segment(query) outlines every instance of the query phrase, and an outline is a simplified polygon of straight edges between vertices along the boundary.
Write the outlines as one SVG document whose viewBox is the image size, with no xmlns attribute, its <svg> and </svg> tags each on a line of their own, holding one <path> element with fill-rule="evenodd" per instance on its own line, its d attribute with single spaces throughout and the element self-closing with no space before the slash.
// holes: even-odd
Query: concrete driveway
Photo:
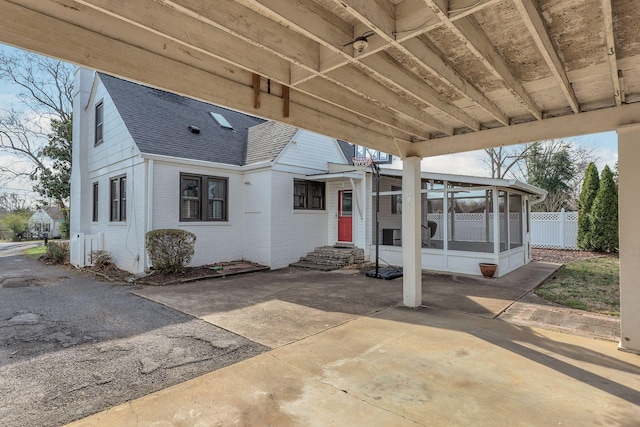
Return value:
<svg viewBox="0 0 640 427">
<path fill-rule="evenodd" d="M 444 426 L 457 425 L 490 426 L 587 425 L 636 426 L 640 417 L 640 356 L 619 352 L 615 343 L 520 326 L 492 319 L 532 286 L 533 279 L 553 271 L 552 267 L 534 263 L 531 267 L 501 281 L 457 276 L 425 275 L 425 308 L 408 309 L 397 306 L 401 298 L 401 280 L 386 282 L 365 278 L 356 272 L 321 273 L 287 270 L 180 286 L 138 289 L 136 293 L 173 307 L 273 348 L 269 352 L 76 422 L 72 426 L 151 425 L 325 426 L 330 425 L 369 426 Z M 428 286 L 439 280 L 447 286 Z"/>
</svg>

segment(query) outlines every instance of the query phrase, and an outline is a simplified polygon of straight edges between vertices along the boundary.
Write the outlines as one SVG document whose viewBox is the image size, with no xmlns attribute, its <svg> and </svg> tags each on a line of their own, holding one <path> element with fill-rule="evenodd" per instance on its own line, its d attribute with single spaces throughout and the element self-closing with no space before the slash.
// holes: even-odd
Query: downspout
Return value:
<svg viewBox="0 0 640 427">
<path fill-rule="evenodd" d="M 154 201 L 153 197 L 154 183 L 154 159 L 146 159 L 147 165 L 147 195 L 146 199 L 147 201 L 147 215 L 145 231 L 145 243 L 146 241 L 146 232 L 153 230 L 153 211 Z M 146 264 L 148 270 L 151 266 L 151 262 L 148 256 L 146 249 L 146 243 L 144 249 L 144 253 Z"/>
</svg>

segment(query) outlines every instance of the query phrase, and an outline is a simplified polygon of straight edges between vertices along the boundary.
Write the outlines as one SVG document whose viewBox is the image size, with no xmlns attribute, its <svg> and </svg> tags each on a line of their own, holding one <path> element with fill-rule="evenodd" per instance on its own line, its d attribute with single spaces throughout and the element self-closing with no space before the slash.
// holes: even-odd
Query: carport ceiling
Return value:
<svg viewBox="0 0 640 427">
<path fill-rule="evenodd" d="M 612 129 L 618 126 L 640 121 L 640 0 L 397 0 L 13 0 L 0 0 L 0 41 L 155 86 L 400 155 L 432 155 Z"/>
</svg>

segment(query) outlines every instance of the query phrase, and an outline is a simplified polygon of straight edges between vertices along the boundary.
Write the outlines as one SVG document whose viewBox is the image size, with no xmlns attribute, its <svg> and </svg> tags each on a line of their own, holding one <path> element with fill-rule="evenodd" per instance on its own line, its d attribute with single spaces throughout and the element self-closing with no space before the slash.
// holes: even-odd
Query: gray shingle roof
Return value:
<svg viewBox="0 0 640 427">
<path fill-rule="evenodd" d="M 218 106 L 198 101 L 178 95 L 144 86 L 107 75 L 99 72 L 100 77 L 140 151 L 144 153 L 199 160 L 235 165 L 243 165 L 248 154 L 260 151 L 253 149 L 247 150 L 248 128 L 265 123 L 265 120 Z M 211 116 L 210 112 L 222 114 L 232 126 L 233 130 L 221 127 Z M 200 128 L 200 134 L 191 133 L 188 128 L 190 124 Z"/>
<path fill-rule="evenodd" d="M 52 220 L 59 220 L 64 218 L 62 211 L 58 206 L 46 206 L 42 208 L 49 216 L 50 216 Z"/>
<path fill-rule="evenodd" d="M 355 146 L 348 142 L 340 140 L 338 140 L 339 147 L 340 147 L 344 154 L 348 163 L 348 164 L 353 165 L 353 158 L 355 155 Z"/>
<path fill-rule="evenodd" d="M 296 133 L 298 128 L 282 123 L 271 121 L 249 128 L 247 150 L 245 164 L 249 164 L 274 160 Z"/>
</svg>

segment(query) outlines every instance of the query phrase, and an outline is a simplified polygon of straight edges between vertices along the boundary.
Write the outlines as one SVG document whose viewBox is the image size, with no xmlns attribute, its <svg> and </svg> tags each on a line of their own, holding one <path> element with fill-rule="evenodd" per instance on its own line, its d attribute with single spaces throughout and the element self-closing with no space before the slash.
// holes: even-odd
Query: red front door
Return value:
<svg viewBox="0 0 640 427">
<path fill-rule="evenodd" d="M 339 191 L 338 210 L 338 241 L 343 242 L 352 242 L 352 191 Z"/>
</svg>

